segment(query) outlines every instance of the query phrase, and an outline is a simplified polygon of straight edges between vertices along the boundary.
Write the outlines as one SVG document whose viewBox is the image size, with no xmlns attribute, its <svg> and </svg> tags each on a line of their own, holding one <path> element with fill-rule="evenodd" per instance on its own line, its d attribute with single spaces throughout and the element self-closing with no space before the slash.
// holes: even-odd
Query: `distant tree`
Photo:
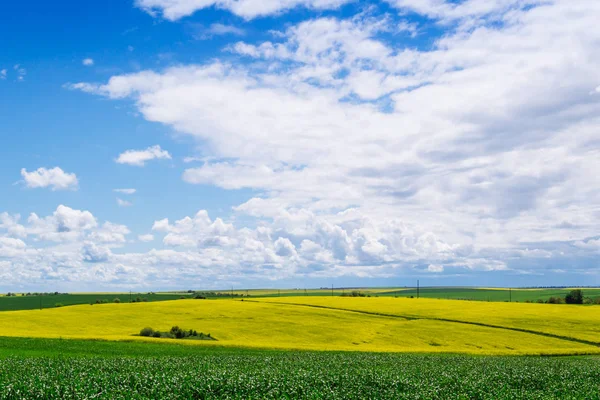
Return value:
<svg viewBox="0 0 600 400">
<path fill-rule="evenodd" d="M 583 304 L 583 300 L 584 298 L 582 290 L 578 289 L 574 289 L 576 290 L 571 290 L 565 297 L 565 302 L 568 304 Z"/>
<path fill-rule="evenodd" d="M 140 336 L 143 336 L 148 337 L 153 336 L 155 332 L 152 328 L 148 327 L 144 328 L 140 331 Z"/>
</svg>

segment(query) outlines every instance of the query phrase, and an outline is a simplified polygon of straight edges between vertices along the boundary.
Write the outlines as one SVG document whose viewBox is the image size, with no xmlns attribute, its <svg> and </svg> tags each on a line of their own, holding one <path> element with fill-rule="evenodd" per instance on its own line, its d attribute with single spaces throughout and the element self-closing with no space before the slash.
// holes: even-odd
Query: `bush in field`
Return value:
<svg viewBox="0 0 600 400">
<path fill-rule="evenodd" d="M 62 303 L 55 303 L 55 307 L 59 308 L 57 307 L 62 307 L 65 305 Z"/>
<path fill-rule="evenodd" d="M 113 303 L 119 303 L 122 301 L 118 298 L 115 298 L 113 301 Z"/>
<path fill-rule="evenodd" d="M 560 297 L 551 296 L 547 301 L 548 304 L 561 304 L 564 302 L 562 298 Z"/>
<path fill-rule="evenodd" d="M 177 326 L 173 326 L 169 332 L 164 332 L 156 331 L 149 327 L 144 328 L 140 332 L 140 336 L 157 338 L 180 339 L 193 338 L 203 340 L 217 340 L 212 338 L 210 334 L 199 333 L 195 330 L 190 329 L 188 330 L 183 329 Z"/>
<path fill-rule="evenodd" d="M 148 337 L 153 336 L 155 332 L 152 328 L 148 327 L 144 328 L 140 331 L 140 336 Z M 160 335 L 160 332 L 156 332 L 159 333 Z"/>
<path fill-rule="evenodd" d="M 565 297 L 565 302 L 568 304 L 583 304 L 583 298 L 584 298 L 582 290 L 578 289 L 574 289 L 576 290 L 571 290 Z"/>
<path fill-rule="evenodd" d="M 355 290 L 348 293 L 344 293 L 343 292 L 342 297 L 366 297 L 367 295 L 361 291 Z"/>
</svg>

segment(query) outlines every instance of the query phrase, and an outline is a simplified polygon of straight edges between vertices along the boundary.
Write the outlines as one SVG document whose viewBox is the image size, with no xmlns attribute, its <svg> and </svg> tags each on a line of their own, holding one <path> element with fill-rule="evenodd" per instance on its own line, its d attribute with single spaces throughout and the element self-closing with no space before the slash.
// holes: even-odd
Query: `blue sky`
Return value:
<svg viewBox="0 0 600 400">
<path fill-rule="evenodd" d="M 588 1 L 505 0 L 501 1 L 394 0 L 367 2 L 340 0 L 156 0 L 112 1 L 101 2 L 17 3 L 5 4 L 0 19 L 0 191 L 0 290 L 154 290 L 184 288 L 412 285 L 417 278 L 427 285 L 535 286 L 540 285 L 598 285 L 600 245 L 599 117 L 600 105 L 599 38 L 594 28 L 600 6 Z"/>
</svg>

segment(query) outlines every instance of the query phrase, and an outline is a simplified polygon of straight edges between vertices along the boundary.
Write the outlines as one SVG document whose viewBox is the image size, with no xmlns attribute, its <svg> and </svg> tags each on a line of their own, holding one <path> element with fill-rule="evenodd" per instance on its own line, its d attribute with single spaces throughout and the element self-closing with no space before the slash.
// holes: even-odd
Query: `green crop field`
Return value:
<svg viewBox="0 0 600 400">
<path fill-rule="evenodd" d="M 234 349 L 213 347 L 209 348 L 147 343 L 96 342 L 66 340 L 0 338 L 0 399 L 301 399 L 585 399 L 598 399 L 600 395 L 600 359 L 592 357 L 571 358 L 523 357 L 489 357 L 450 355 L 408 355 L 404 354 L 297 352 Z"/>
<path fill-rule="evenodd" d="M 30 295 L 0 296 L 0 311 L 29 310 L 43 308 L 54 308 L 58 305 L 66 306 L 73 305 L 89 304 L 98 301 L 112 303 L 116 298 L 123 302 L 129 302 L 130 300 L 130 293 L 99 293 L 97 294 L 89 293 L 83 294 L 46 294 L 39 296 Z M 131 297 L 134 301 L 137 298 L 150 302 L 172 300 L 178 299 L 182 297 L 190 297 L 189 293 L 132 293 Z"/>
<path fill-rule="evenodd" d="M 571 289 L 564 288 L 536 289 L 517 289 L 497 288 L 480 288 L 458 287 L 424 287 L 419 289 L 418 296 L 426 298 L 449 299 L 502 302 L 507 301 L 519 302 L 547 300 L 551 297 L 559 297 L 563 298 L 568 294 Z M 378 294 L 380 296 L 417 297 L 417 288 L 406 288 L 386 291 Z M 584 295 L 594 299 L 600 297 L 600 288 L 583 288 Z"/>
</svg>

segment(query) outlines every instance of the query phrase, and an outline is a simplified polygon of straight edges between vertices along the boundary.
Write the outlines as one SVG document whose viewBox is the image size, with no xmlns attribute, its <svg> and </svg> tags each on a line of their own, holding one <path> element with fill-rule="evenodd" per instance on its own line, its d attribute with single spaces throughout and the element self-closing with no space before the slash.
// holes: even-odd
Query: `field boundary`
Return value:
<svg viewBox="0 0 600 400">
<path fill-rule="evenodd" d="M 600 347 L 600 342 L 595 342 L 583 339 L 532 330 L 523 328 L 509 327 L 500 325 L 488 324 L 479 322 L 458 320 L 444 318 L 430 317 L 420 317 L 398 314 L 391 314 L 367 311 L 317 305 L 297 303 L 269 301 L 251 300 L 244 299 L 244 301 L 266 304 L 274 304 L 325 309 L 342 311 L 384 317 L 407 320 L 424 320 L 445 322 L 463 324 L 498 329 L 508 330 L 518 332 L 531 334 L 584 344 L 596 347 Z"/>
</svg>

